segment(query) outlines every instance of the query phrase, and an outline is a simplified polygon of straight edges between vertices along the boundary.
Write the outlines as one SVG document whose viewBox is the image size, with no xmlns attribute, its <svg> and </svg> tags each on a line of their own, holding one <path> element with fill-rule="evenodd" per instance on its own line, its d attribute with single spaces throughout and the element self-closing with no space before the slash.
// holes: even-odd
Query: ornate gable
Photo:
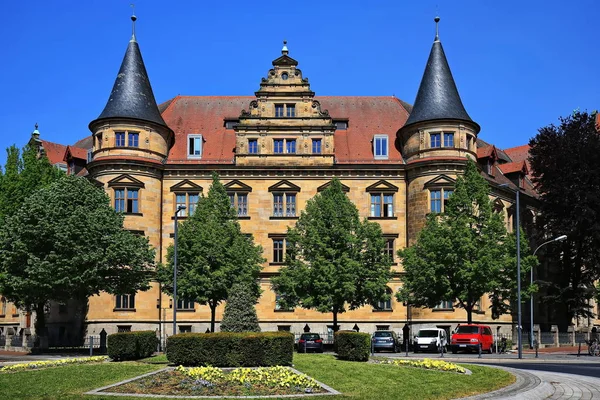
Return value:
<svg viewBox="0 0 600 400">
<path fill-rule="evenodd" d="M 235 164 L 240 165 L 298 166 L 307 165 L 331 166 L 334 160 L 334 134 L 336 127 L 327 110 L 323 110 L 319 102 L 314 99 L 315 94 L 311 89 L 307 78 L 303 77 L 301 70 L 297 68 L 298 62 L 289 56 L 285 41 L 281 56 L 273 61 L 273 67 L 261 81 L 259 90 L 255 92 L 256 99 L 251 101 L 248 108 L 241 111 L 239 122 L 233 128 L 236 133 Z"/>
<path fill-rule="evenodd" d="M 170 187 L 170 191 L 173 192 L 202 192 L 203 188 L 200 186 L 191 181 L 186 179 L 182 181 L 177 184 Z"/>
<path fill-rule="evenodd" d="M 283 180 L 273 185 L 268 188 L 269 192 L 300 192 L 301 188 L 298 186 L 292 183 L 287 180 Z"/>
<path fill-rule="evenodd" d="M 366 188 L 367 193 L 368 192 L 398 192 L 398 187 L 384 180 L 380 180 Z"/>
<path fill-rule="evenodd" d="M 453 187 L 455 186 L 456 180 L 449 177 L 445 175 L 441 175 L 429 181 L 424 184 L 424 188 L 439 187 Z"/>
<path fill-rule="evenodd" d="M 118 187 L 116 188 L 125 187 L 133 187 L 144 188 L 145 184 L 141 181 L 127 174 L 123 174 L 111 180 L 107 183 L 108 187 Z"/>
<path fill-rule="evenodd" d="M 224 186 L 228 192 L 251 192 L 252 190 L 253 189 L 249 186 L 238 180 L 232 180 Z"/>
<path fill-rule="evenodd" d="M 329 181 L 324 184 L 320 186 L 317 188 L 317 192 L 321 192 L 331 185 L 331 181 Z M 350 187 L 349 187 L 346 185 L 341 183 L 342 189 L 345 193 L 348 193 L 350 191 Z"/>
</svg>

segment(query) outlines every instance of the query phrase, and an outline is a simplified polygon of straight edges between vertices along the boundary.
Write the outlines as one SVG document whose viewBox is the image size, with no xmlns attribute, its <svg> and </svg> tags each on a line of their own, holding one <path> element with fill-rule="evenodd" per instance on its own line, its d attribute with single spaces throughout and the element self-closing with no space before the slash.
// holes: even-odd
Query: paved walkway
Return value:
<svg viewBox="0 0 600 400">
<path fill-rule="evenodd" d="M 486 399 L 503 400 L 513 399 L 520 400 L 557 399 L 566 399 L 573 400 L 578 399 L 585 400 L 600 399 L 600 378 L 595 378 L 583 376 L 560 373 L 555 373 L 543 371 L 526 371 L 503 367 L 495 367 L 504 369 L 514 374 L 517 379 L 513 385 L 497 391 L 461 399 L 464 400 L 482 400 Z"/>
</svg>

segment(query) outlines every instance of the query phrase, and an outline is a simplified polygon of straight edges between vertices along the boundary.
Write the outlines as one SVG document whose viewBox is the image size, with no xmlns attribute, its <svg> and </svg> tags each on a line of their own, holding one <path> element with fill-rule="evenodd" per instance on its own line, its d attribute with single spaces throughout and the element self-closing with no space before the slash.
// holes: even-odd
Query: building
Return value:
<svg viewBox="0 0 600 400">
<path fill-rule="evenodd" d="M 537 197 L 528 175 L 526 147 L 502 150 L 477 138 L 481 127 L 469 116 L 461 100 L 440 41 L 436 34 L 414 105 L 393 97 L 317 96 L 285 44 L 253 96 L 178 96 L 157 105 L 136 37 L 131 38 L 106 107 L 89 126 L 92 135 L 64 149 L 62 161 L 71 173 L 86 174 L 105 189 L 116 209 L 125 214 L 125 228 L 147 236 L 164 263 L 168 246 L 173 243 L 174 215 L 178 205 L 185 205 L 190 213 L 199 197 L 209 189 L 212 171 L 218 172 L 238 213 L 242 231 L 251 233 L 266 253 L 260 280 L 263 293 L 256 308 L 262 329 L 301 332 L 307 325 L 314 333 L 330 331 L 331 315 L 303 309 L 280 309 L 269 281 L 283 263 L 286 227 L 295 223 L 307 200 L 327 186 L 337 176 L 362 216 L 380 223 L 386 239 L 386 251 L 394 257 L 394 277 L 389 284 L 390 293 L 397 290 L 402 269 L 395 252 L 415 241 L 428 213 L 442 211 L 456 179 L 464 169 L 468 157 L 478 162 L 492 187 L 496 209 L 503 214 L 508 228 L 513 230 L 515 191 L 520 190 L 523 225 L 533 226 Z M 161 336 L 172 334 L 172 307 L 178 307 L 178 331 L 204 332 L 210 324 L 210 308 L 181 298 L 175 306 L 155 282 L 149 291 L 128 295 L 103 294 L 88 299 L 87 334 L 147 329 L 159 331 Z M 357 327 L 362 331 L 389 329 L 400 331 L 407 321 L 414 327 L 435 326 L 449 330 L 466 320 L 466 313 L 448 301 L 433 309 L 409 308 L 393 299 L 339 315 L 342 330 Z M 513 328 L 513 318 L 509 314 L 493 320 L 488 299 L 483 297 L 473 319 L 507 332 Z M 61 324 L 49 323 L 50 329 L 60 329 Z M 218 322 L 224 308 L 222 304 L 217 311 Z"/>
</svg>

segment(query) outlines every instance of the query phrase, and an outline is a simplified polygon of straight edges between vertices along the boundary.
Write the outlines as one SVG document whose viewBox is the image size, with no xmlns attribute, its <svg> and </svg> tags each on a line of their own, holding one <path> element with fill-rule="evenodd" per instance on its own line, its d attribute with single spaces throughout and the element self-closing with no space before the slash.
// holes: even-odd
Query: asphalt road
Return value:
<svg viewBox="0 0 600 400">
<path fill-rule="evenodd" d="M 487 362 L 486 365 L 495 365 L 507 367 L 524 370 L 531 370 L 552 372 L 563 373 L 600 378 L 600 363 L 562 363 L 558 362 L 554 363 L 547 362 L 539 363 L 500 362 L 496 363 L 492 362 Z M 469 361 L 465 361 L 466 364 Z"/>
</svg>

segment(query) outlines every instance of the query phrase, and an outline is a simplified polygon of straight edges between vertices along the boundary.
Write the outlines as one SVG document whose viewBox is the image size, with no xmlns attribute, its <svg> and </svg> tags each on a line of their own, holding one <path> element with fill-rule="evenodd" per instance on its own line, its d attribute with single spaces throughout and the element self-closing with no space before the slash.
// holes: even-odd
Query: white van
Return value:
<svg viewBox="0 0 600 400">
<path fill-rule="evenodd" d="M 419 331 L 416 337 L 415 335 L 414 350 L 415 353 L 419 352 L 432 351 L 439 352 L 441 345 L 446 353 L 447 349 L 447 338 L 446 331 L 442 329 L 438 328 L 424 328 L 419 330 Z"/>
</svg>

